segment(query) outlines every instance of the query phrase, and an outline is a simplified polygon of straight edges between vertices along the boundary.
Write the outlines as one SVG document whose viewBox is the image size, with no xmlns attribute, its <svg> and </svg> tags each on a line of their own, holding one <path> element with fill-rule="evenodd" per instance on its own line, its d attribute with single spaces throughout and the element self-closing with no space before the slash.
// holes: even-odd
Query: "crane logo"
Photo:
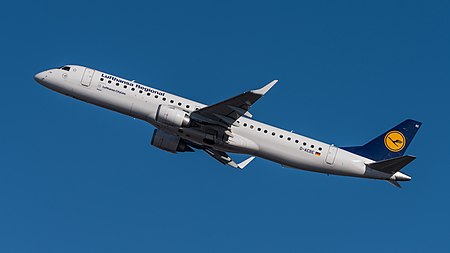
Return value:
<svg viewBox="0 0 450 253">
<path fill-rule="evenodd" d="M 384 142 L 387 149 L 393 152 L 398 152 L 402 150 L 405 147 L 406 143 L 406 139 L 402 133 L 398 131 L 391 131 L 387 133 L 384 139 Z"/>
</svg>

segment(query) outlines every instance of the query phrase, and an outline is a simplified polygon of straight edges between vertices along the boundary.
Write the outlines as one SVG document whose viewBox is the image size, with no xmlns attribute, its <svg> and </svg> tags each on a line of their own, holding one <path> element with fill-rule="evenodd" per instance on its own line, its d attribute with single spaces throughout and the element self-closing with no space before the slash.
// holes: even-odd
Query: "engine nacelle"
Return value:
<svg viewBox="0 0 450 253">
<path fill-rule="evenodd" d="M 190 118 L 188 114 L 184 111 L 179 108 L 173 106 L 161 105 L 160 105 L 157 112 L 156 117 L 156 121 L 163 124 L 176 127 L 188 127 L 190 123 Z"/>
<path fill-rule="evenodd" d="M 174 153 L 179 152 L 193 152 L 194 150 L 187 145 L 179 136 L 173 135 L 161 130 L 157 129 L 155 129 L 151 142 L 151 146 L 152 145 L 163 150 Z"/>
</svg>

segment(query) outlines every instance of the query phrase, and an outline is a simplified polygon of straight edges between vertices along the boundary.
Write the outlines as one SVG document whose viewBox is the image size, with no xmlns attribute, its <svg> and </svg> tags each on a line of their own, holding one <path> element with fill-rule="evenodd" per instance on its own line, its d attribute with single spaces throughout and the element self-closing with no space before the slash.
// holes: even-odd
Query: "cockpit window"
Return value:
<svg viewBox="0 0 450 253">
<path fill-rule="evenodd" d="M 64 66 L 59 69 L 61 69 L 66 71 L 70 71 L 70 67 L 68 66 Z"/>
</svg>

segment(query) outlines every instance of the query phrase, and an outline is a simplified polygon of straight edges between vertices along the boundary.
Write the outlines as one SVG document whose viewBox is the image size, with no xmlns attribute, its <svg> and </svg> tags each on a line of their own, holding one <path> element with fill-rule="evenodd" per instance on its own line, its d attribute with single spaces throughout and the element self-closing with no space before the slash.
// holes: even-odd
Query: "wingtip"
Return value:
<svg viewBox="0 0 450 253">
<path fill-rule="evenodd" d="M 238 168 L 241 169 L 243 169 L 256 157 L 252 156 L 248 158 L 242 162 L 238 164 Z"/>
<path fill-rule="evenodd" d="M 253 93 L 261 95 L 264 95 L 279 81 L 276 79 L 272 81 L 263 87 L 259 89 L 255 90 L 252 90 Z"/>
</svg>

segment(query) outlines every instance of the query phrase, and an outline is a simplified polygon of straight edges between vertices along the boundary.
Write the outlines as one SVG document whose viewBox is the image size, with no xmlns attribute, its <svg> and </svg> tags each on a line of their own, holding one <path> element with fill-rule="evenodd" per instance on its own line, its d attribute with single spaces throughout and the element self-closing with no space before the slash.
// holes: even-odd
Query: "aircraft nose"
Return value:
<svg viewBox="0 0 450 253">
<path fill-rule="evenodd" d="M 39 72 L 41 73 L 37 73 L 34 77 L 34 80 L 41 84 L 42 84 L 42 83 L 46 76 L 44 72 Z"/>
</svg>

